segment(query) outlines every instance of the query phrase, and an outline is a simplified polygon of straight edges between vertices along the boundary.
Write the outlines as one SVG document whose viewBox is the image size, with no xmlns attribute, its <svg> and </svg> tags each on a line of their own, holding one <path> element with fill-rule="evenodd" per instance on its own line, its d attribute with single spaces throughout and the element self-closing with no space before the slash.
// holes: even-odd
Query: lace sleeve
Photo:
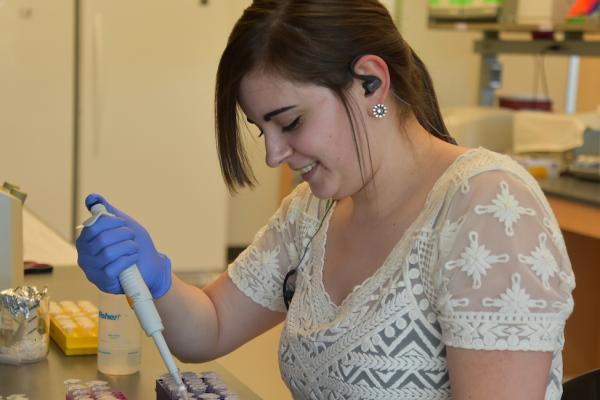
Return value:
<svg viewBox="0 0 600 400">
<path fill-rule="evenodd" d="M 280 207 L 264 227 L 259 230 L 255 236 L 251 245 L 246 248 L 228 267 L 228 274 L 232 281 L 241 291 L 255 302 L 273 311 L 285 312 L 282 294 L 283 280 L 288 271 L 295 266 L 299 259 L 298 250 L 300 246 L 298 242 L 298 231 L 302 225 L 302 211 L 306 202 L 306 198 L 310 193 L 307 187 L 300 185 L 289 195 L 284 199 Z"/>
<path fill-rule="evenodd" d="M 572 291 L 575 281 L 560 230 L 547 202 L 535 181 L 503 171 L 489 171 L 475 176 L 463 184 L 452 200 L 441 234 L 436 292 L 436 302 L 444 343 L 461 349 L 555 351 L 562 348 L 564 323 L 573 309 Z"/>
</svg>

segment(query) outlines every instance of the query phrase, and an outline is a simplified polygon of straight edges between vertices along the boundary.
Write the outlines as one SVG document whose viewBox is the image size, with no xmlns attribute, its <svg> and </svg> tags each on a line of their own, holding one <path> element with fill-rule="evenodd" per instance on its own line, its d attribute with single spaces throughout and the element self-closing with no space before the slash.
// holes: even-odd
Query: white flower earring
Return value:
<svg viewBox="0 0 600 400">
<path fill-rule="evenodd" d="M 372 113 L 373 117 L 380 119 L 384 118 L 387 114 L 388 111 L 386 106 L 380 103 L 375 105 L 372 108 Z"/>
</svg>

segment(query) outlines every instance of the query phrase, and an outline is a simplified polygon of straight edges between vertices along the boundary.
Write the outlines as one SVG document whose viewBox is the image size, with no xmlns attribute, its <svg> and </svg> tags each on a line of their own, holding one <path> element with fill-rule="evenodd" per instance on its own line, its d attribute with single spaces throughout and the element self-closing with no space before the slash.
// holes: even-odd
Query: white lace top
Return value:
<svg viewBox="0 0 600 400">
<path fill-rule="evenodd" d="M 339 307 L 332 303 L 321 282 L 329 212 L 298 270 L 295 292 L 281 338 L 279 356 L 282 376 L 296 399 L 447 399 L 451 397 L 445 349 L 447 345 L 465 349 L 542 351 L 554 353 L 545 399 L 561 399 L 563 330 L 566 320 L 573 308 L 572 292 L 575 282 L 560 230 L 548 204 L 536 181 L 509 157 L 480 148 L 460 155 L 434 185 L 420 214 L 375 273 L 352 291 Z M 325 215 L 327 201 L 314 198 L 306 184 L 301 184 L 285 200 L 266 226 L 258 232 L 252 245 L 229 266 L 228 272 L 235 285 L 257 303 L 269 309 L 285 312 L 281 287 L 287 271 L 297 266 L 302 252 Z"/>
</svg>

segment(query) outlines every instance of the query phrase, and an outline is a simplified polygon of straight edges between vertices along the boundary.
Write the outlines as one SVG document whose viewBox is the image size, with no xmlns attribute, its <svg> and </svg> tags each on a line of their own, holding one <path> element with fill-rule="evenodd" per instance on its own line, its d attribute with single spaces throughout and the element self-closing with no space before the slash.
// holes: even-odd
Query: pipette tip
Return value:
<svg viewBox="0 0 600 400">
<path fill-rule="evenodd" d="M 178 386 L 179 396 L 179 398 L 183 400 L 188 400 L 187 392 L 187 388 L 186 387 L 183 383 Z"/>
</svg>

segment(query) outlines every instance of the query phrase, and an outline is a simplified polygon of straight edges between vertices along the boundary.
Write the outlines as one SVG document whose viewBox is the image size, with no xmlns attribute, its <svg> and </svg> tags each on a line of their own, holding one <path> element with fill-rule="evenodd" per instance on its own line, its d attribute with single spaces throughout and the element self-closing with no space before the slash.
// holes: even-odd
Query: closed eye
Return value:
<svg viewBox="0 0 600 400">
<path fill-rule="evenodd" d="M 294 121 L 288 125 L 284 127 L 282 127 L 282 132 L 286 133 L 295 130 L 301 123 L 301 116 L 298 116 Z M 264 132 L 261 128 L 258 136 L 259 138 L 263 136 L 264 136 Z M 258 127 L 258 125 L 257 125 L 249 119 L 248 120 L 248 121 Z"/>
<path fill-rule="evenodd" d="M 282 131 L 285 132 L 289 132 L 297 128 L 300 124 L 301 120 L 301 116 L 299 116 L 290 124 L 282 128 Z"/>
</svg>

